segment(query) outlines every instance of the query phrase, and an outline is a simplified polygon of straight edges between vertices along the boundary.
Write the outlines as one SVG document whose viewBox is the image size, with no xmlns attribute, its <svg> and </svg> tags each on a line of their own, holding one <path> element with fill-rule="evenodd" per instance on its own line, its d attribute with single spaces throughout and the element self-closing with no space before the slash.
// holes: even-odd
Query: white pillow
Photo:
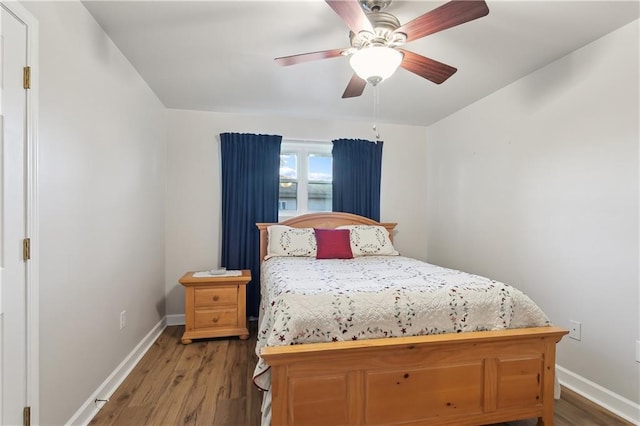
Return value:
<svg viewBox="0 0 640 426">
<path fill-rule="evenodd" d="M 317 246 L 314 228 L 297 228 L 281 225 L 272 225 L 267 228 L 268 234 L 267 254 L 265 260 L 275 256 L 316 257 L 317 251 Z"/>
<path fill-rule="evenodd" d="M 352 252 L 354 257 L 358 256 L 377 255 L 400 255 L 393 246 L 386 228 L 382 226 L 366 225 L 346 225 L 337 227 L 340 229 L 350 229 L 350 240 Z"/>
</svg>

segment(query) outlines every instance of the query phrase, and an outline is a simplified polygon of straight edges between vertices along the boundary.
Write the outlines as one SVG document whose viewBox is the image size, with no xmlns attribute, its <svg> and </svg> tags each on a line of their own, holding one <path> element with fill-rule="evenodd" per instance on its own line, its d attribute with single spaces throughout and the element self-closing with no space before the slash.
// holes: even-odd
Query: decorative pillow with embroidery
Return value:
<svg viewBox="0 0 640 426">
<path fill-rule="evenodd" d="M 317 251 L 317 246 L 314 228 L 295 228 L 283 225 L 272 225 L 267 228 L 268 235 L 267 254 L 264 260 L 277 256 L 316 257 Z"/>
<path fill-rule="evenodd" d="M 350 229 L 350 239 L 351 249 L 354 257 L 372 255 L 400 255 L 393 246 L 389 237 L 389 233 L 385 227 L 372 225 L 343 225 L 336 229 Z"/>
</svg>

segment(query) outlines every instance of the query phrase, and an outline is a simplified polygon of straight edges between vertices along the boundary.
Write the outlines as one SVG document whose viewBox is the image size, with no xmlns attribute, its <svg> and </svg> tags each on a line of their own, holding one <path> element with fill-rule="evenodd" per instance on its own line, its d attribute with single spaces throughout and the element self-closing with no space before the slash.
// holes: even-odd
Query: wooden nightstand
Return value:
<svg viewBox="0 0 640 426">
<path fill-rule="evenodd" d="M 251 279 L 250 270 L 243 270 L 241 276 L 211 276 L 199 278 L 193 277 L 194 272 L 186 272 L 179 281 L 185 288 L 185 331 L 181 340 L 183 344 L 190 344 L 193 339 L 232 336 L 238 336 L 242 340 L 249 339 L 249 333 L 246 323 L 246 285 Z"/>
</svg>

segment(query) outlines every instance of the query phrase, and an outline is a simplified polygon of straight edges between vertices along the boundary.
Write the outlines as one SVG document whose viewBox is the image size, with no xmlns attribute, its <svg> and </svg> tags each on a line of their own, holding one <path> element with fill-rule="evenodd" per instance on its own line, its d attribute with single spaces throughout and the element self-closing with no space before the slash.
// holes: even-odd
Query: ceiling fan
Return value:
<svg viewBox="0 0 640 426">
<path fill-rule="evenodd" d="M 345 56 L 350 57 L 351 66 L 355 71 L 341 98 L 347 98 L 361 96 L 368 81 L 374 86 L 392 74 L 398 66 L 440 85 L 458 70 L 456 68 L 401 48 L 407 43 L 438 32 L 487 15 L 489 10 L 484 0 L 453 0 L 416 18 L 401 26 L 396 16 L 383 11 L 392 0 L 324 0 L 337 13 L 349 28 L 350 47 L 294 55 L 276 58 L 276 64 L 287 66 L 317 60 Z M 366 66 L 375 63 L 378 68 L 372 71 L 365 71 Z"/>
</svg>

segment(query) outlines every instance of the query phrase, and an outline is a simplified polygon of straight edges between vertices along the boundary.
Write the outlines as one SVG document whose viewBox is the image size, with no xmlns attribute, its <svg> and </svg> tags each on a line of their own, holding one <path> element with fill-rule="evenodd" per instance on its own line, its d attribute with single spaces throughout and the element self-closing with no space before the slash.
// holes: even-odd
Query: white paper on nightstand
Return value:
<svg viewBox="0 0 640 426">
<path fill-rule="evenodd" d="M 193 275 L 194 278 L 198 278 L 223 277 L 227 277 L 240 276 L 242 275 L 242 271 L 238 270 L 229 270 L 222 274 L 211 274 L 207 271 L 194 272 Z"/>
</svg>

